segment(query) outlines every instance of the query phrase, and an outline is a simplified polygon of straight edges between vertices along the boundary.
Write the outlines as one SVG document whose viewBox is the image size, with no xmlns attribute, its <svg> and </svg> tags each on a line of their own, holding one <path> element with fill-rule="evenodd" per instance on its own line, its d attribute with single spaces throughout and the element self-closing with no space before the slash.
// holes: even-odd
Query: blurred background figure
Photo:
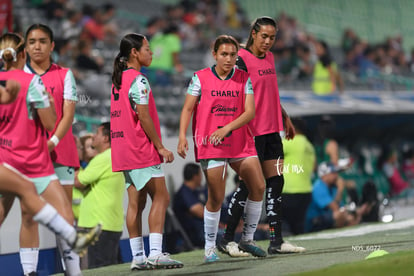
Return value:
<svg viewBox="0 0 414 276">
<path fill-rule="evenodd" d="M 367 203 L 364 204 L 356 210 L 349 211 L 345 208 L 342 207 L 341 202 L 343 187 L 337 184 L 342 182 L 337 182 L 339 168 L 330 162 L 322 162 L 318 167 L 318 179 L 313 183 L 312 199 L 306 214 L 305 232 L 311 232 L 334 228 L 338 228 L 358 224 L 361 220 L 362 216 L 370 211 L 371 206 Z"/>
<path fill-rule="evenodd" d="M 88 268 L 95 268 L 114 264 L 118 264 L 119 242 L 122 233 L 124 220 L 123 199 L 125 191 L 125 180 L 122 172 L 112 172 L 111 152 L 110 123 L 102 123 L 98 128 L 92 140 L 92 146 L 97 151 L 97 155 L 91 159 L 87 167 L 77 174 L 75 184 L 77 188 L 85 191 L 80 207 L 78 226 L 87 229 L 91 228 L 97 221 L 102 223 L 102 232 L 99 241 L 88 247 Z"/>
<path fill-rule="evenodd" d="M 385 175 L 389 182 L 390 188 L 390 196 L 406 196 L 410 197 L 414 195 L 414 190 L 410 189 L 410 184 L 402 177 L 398 161 L 398 153 L 396 149 L 390 146 L 384 146 L 382 150 L 381 156 L 379 157 L 378 164 L 379 167 Z"/>
<path fill-rule="evenodd" d="M 316 54 L 318 58 L 318 61 L 315 65 L 313 73 L 313 77 L 312 88 L 313 92 L 317 95 L 327 95 L 332 94 L 338 91 L 341 93 L 343 92 L 344 86 L 337 64 L 333 60 L 330 53 L 328 46 L 325 41 L 317 41 L 315 44 Z"/>
<path fill-rule="evenodd" d="M 204 243 L 204 208 L 207 198 L 207 190 L 202 185 L 202 177 L 200 165 L 193 163 L 189 163 L 185 165 L 183 172 L 184 181 L 180 188 L 174 196 L 173 203 L 173 208 L 174 212 L 185 231 L 189 237 L 193 245 L 199 248 L 203 247 Z"/>
<path fill-rule="evenodd" d="M 98 152 L 92 147 L 93 134 L 87 134 L 77 139 L 76 138 L 76 143 L 79 156 L 80 160 L 80 168 L 74 172 L 76 176 L 80 171 L 84 170 L 90 161 Z M 79 217 L 80 205 L 83 198 L 83 191 L 79 189 L 75 186 L 73 189 L 72 198 L 72 208 L 74 215 L 76 223 L 78 222 Z"/>
<path fill-rule="evenodd" d="M 305 124 L 303 120 L 299 118 L 295 118 L 291 120 L 295 127 L 296 133 L 295 137 L 291 140 L 283 139 L 284 161 L 284 168 L 285 184 L 283 189 L 282 214 L 290 233 L 296 235 L 304 233 L 305 216 L 312 197 L 312 183 L 311 181 L 316 164 L 316 156 L 314 147 L 305 135 Z"/>
<path fill-rule="evenodd" d="M 12 0 L 0 0 L 0 34 L 2 34 L 6 32 L 13 32 L 13 7 Z"/>
</svg>

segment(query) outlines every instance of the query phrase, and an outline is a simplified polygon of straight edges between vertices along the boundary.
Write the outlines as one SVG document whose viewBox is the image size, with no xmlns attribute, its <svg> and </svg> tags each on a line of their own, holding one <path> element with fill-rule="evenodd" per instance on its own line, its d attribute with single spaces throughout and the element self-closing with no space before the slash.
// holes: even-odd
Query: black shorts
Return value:
<svg viewBox="0 0 414 276">
<path fill-rule="evenodd" d="M 268 160 L 272 160 L 283 159 L 284 157 L 282 140 L 278 132 L 274 132 L 276 133 L 271 133 L 263 135 L 257 136 L 255 138 L 255 145 L 258 156 L 260 161 L 262 162 Z"/>
</svg>

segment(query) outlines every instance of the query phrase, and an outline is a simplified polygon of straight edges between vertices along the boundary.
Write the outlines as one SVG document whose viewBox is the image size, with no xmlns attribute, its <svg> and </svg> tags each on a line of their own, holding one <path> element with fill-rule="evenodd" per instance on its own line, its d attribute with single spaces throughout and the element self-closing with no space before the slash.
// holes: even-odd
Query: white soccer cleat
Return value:
<svg viewBox="0 0 414 276">
<path fill-rule="evenodd" d="M 239 247 L 237 243 L 235 242 L 229 242 L 226 246 L 227 251 L 230 256 L 233 257 L 246 257 L 250 256 L 250 254 L 239 249 Z"/>
</svg>

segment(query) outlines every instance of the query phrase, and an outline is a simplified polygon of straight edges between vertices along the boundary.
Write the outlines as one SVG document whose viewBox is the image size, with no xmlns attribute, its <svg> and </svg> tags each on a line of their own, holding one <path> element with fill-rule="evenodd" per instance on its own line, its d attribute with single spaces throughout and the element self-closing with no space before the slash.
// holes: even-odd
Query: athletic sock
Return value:
<svg viewBox="0 0 414 276">
<path fill-rule="evenodd" d="M 163 235 L 160 233 L 150 233 L 149 237 L 149 241 L 150 249 L 149 257 L 152 257 L 162 253 L 162 245 Z"/>
<path fill-rule="evenodd" d="M 224 238 L 227 241 L 233 241 L 234 239 L 235 231 L 243 214 L 247 197 L 248 195 L 248 191 L 247 187 L 243 181 L 240 181 L 239 187 L 237 189 L 234 193 L 228 207 L 227 214 L 228 214 L 227 221 L 225 229 Z"/>
<path fill-rule="evenodd" d="M 277 246 L 281 245 L 283 241 L 282 234 L 282 224 L 281 226 L 282 218 L 281 208 L 282 198 L 282 193 L 284 182 L 283 174 L 279 176 L 276 176 L 266 179 L 266 212 L 269 224 L 270 242 L 271 246 Z"/>
<path fill-rule="evenodd" d="M 143 238 L 141 237 L 135 237 L 137 238 L 133 238 L 129 239 L 130 243 L 130 246 L 132 254 L 134 260 L 139 263 L 143 263 L 145 261 L 146 255 L 145 257 Z"/>
<path fill-rule="evenodd" d="M 72 251 L 70 246 L 66 240 L 61 237 L 56 237 L 57 242 L 59 246 L 58 247 L 61 257 L 63 260 L 66 270 L 66 274 L 64 275 L 76 276 L 80 276 L 82 275 L 80 267 L 80 260 L 79 255 Z"/>
<path fill-rule="evenodd" d="M 56 209 L 51 206 L 50 204 L 46 203 L 44 207 L 33 217 L 34 220 L 46 226 L 47 228 L 63 238 L 71 245 L 75 242 L 76 238 L 76 232 L 75 228 L 71 225 L 57 213 Z"/>
<path fill-rule="evenodd" d="M 247 199 L 245 209 L 245 218 L 242 237 L 241 236 L 241 240 L 245 241 L 252 240 L 258 224 L 261 215 L 262 205 L 263 201 L 254 201 Z"/>
<path fill-rule="evenodd" d="M 32 272 L 36 272 L 38 263 L 39 248 L 20 248 L 19 252 L 21 265 L 22 265 L 23 273 L 24 275 L 28 274 Z"/>
<path fill-rule="evenodd" d="M 216 246 L 216 240 L 218 229 L 219 222 L 220 218 L 220 209 L 216 212 L 212 212 L 208 211 L 206 207 L 204 209 L 204 223 L 205 243 L 205 249 L 206 255 L 208 249 Z"/>
</svg>

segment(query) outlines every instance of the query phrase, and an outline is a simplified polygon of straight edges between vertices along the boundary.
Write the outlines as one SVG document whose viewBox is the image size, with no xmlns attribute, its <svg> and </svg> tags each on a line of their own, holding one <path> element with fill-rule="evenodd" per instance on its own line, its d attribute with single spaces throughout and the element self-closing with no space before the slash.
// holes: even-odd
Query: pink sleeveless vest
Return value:
<svg viewBox="0 0 414 276">
<path fill-rule="evenodd" d="M 121 89 L 118 91 L 112 84 L 111 101 L 111 121 L 112 168 L 114 172 L 119 171 L 143 168 L 159 164 L 163 162 L 155 147 L 145 133 L 140 123 L 138 115 L 135 110 L 132 109 L 128 93 L 132 83 L 140 73 L 140 72 L 133 69 L 129 69 L 123 72 Z M 149 101 L 148 105 L 150 115 L 152 119 L 158 135 L 161 139 L 159 120 L 152 91 L 148 91 L 149 95 Z"/>
<path fill-rule="evenodd" d="M 52 132 L 48 132 L 48 136 L 49 138 L 53 136 L 56 130 L 58 124 L 61 120 L 63 115 L 64 95 L 64 82 L 66 74 L 68 70 L 67 68 L 63 68 L 53 63 L 46 73 L 40 76 L 45 86 L 47 91 L 53 95 L 55 103 L 55 107 L 56 111 L 57 119 L 55 127 Z M 54 149 L 51 153 L 52 161 L 61 164 L 61 165 L 79 168 L 79 158 L 78 153 L 71 126 L 65 136 L 61 139 L 59 143 Z"/>
<path fill-rule="evenodd" d="M 46 132 L 38 118 L 33 119 L 29 119 L 29 116 L 26 102 L 29 85 L 34 76 L 21 70 L 12 70 L 14 71 L 0 72 L 0 80 L 14 79 L 19 81 L 21 85 L 21 89 L 16 99 L 13 103 L 5 105 L 0 105 L 0 163 L 4 162 L 14 167 L 20 172 L 28 177 L 34 178 L 46 176 L 54 174 L 54 168 L 47 147 Z"/>
<path fill-rule="evenodd" d="M 227 80 L 221 80 L 216 77 L 209 67 L 195 73 L 199 78 L 201 86 L 201 98 L 195 109 L 193 119 L 193 135 L 196 159 L 229 158 L 239 158 L 257 155 L 252 134 L 247 125 L 235 130 L 227 137 L 225 137 L 221 144 L 216 146 L 208 142 L 211 134 L 216 130 L 234 120 L 244 112 L 245 92 L 245 86 L 249 76 L 246 72 L 236 69 L 231 79 Z"/>
<path fill-rule="evenodd" d="M 283 130 L 283 123 L 277 79 L 273 55 L 271 52 L 267 52 L 265 58 L 263 59 L 258 58 L 245 49 L 240 49 L 238 53 L 245 63 L 252 82 L 255 99 L 256 113 L 255 117 L 249 124 L 254 136 L 264 135 L 270 133 L 279 132 Z"/>
</svg>

